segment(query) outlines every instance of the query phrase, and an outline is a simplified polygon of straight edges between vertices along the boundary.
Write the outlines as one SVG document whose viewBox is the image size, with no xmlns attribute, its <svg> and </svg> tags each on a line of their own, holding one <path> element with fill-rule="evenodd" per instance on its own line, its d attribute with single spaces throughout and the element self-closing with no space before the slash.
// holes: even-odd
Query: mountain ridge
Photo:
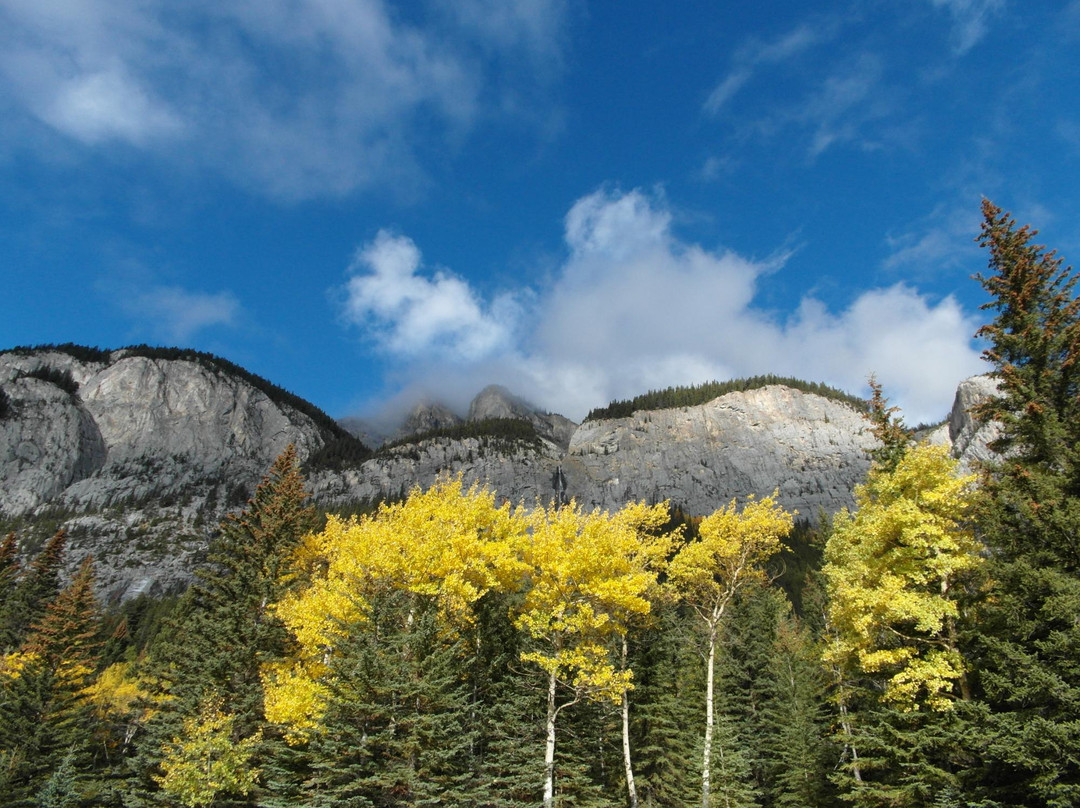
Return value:
<svg viewBox="0 0 1080 808">
<path fill-rule="evenodd" d="M 277 387 L 227 363 L 177 349 L 103 351 L 50 347 L 0 352 L 0 390 L 8 404 L 0 421 L 0 517 L 32 546 L 47 528 L 63 527 L 71 533 L 72 561 L 94 552 L 107 596 L 118 600 L 139 592 L 163 592 L 183 586 L 220 518 L 241 506 L 273 459 L 290 443 L 295 445 L 316 502 L 326 509 L 350 509 L 361 503 L 400 497 L 447 474 L 492 487 L 503 500 L 526 503 L 551 500 L 555 473 L 561 470 L 568 494 L 585 507 L 616 508 L 633 499 L 670 500 L 688 514 L 704 514 L 732 500 L 778 492 L 781 504 L 811 519 L 852 504 L 851 491 L 870 465 L 865 451 L 874 444 L 866 421 L 852 405 L 778 384 L 732 392 L 708 402 L 577 424 L 558 415 L 541 412 L 503 387 L 491 386 L 478 393 L 465 420 L 429 408 L 432 418 L 414 412 L 413 427 L 435 425 L 374 452 L 357 450 L 341 425 L 331 429 Z M 966 415 L 953 413 L 955 422 L 937 430 L 937 441 L 959 436 L 968 455 L 984 445 Z M 987 394 L 981 387 L 968 397 Z"/>
</svg>

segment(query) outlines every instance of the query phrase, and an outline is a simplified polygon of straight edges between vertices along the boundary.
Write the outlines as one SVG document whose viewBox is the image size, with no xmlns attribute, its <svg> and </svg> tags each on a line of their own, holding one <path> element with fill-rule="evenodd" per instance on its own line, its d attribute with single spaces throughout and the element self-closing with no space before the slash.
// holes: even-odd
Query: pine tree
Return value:
<svg viewBox="0 0 1080 808">
<path fill-rule="evenodd" d="M 0 604 L 0 651 L 17 649 L 25 638 L 31 626 L 43 615 L 48 604 L 60 589 L 61 569 L 66 554 L 67 536 L 63 530 L 59 530 L 47 543 L 11 588 L 10 596 Z M 14 541 L 12 535 L 5 542 L 5 546 Z M 8 571 L 15 568 L 9 564 Z"/>
<path fill-rule="evenodd" d="M 156 682 L 155 713 L 142 732 L 136 761 L 132 801 L 157 801 L 155 779 L 165 745 L 183 734 L 182 721 L 197 717 L 208 701 L 219 697 L 228 706 L 230 731 L 236 741 L 264 734 L 263 749 L 277 740 L 265 721 L 261 675 L 262 664 L 284 657 L 290 636 L 270 607 L 283 596 L 287 586 L 285 573 L 303 537 L 315 528 L 315 513 L 305 489 L 295 448 L 290 445 L 272 465 L 243 512 L 226 518 L 210 547 L 207 563 L 197 572 L 198 580 L 184 596 L 151 650 L 148 677 Z M 253 800 L 255 791 L 234 791 L 235 800 L 244 805 Z"/>
<path fill-rule="evenodd" d="M 984 539 L 991 550 L 990 574 L 994 587 L 984 606 L 976 638 L 979 688 L 989 708 L 977 754 L 986 763 L 973 769 L 969 789 L 1006 805 L 1060 806 L 1080 804 L 1080 682 L 1080 530 L 1080 302 L 1076 297 L 1077 276 L 1052 252 L 1033 242 L 1037 232 L 1023 226 L 986 200 L 980 244 L 989 250 L 988 272 L 977 277 L 992 299 L 983 307 L 994 312 L 994 319 L 977 333 L 990 343 L 983 355 L 992 365 L 999 392 L 977 410 L 980 417 L 1001 424 L 1001 438 L 991 446 L 998 454 L 988 468 L 978 516 Z"/>
<path fill-rule="evenodd" d="M 86 558 L 71 582 L 46 608 L 17 655 L 12 657 L 21 659 L 18 670 L 4 682 L 0 704 L 0 747 L 9 759 L 22 761 L 21 769 L 11 782 L 12 793 L 28 796 L 41 788 L 50 775 L 58 772 L 63 760 L 73 754 L 81 771 L 89 767 L 90 707 L 86 691 L 96 672 L 100 648 L 101 617 L 95 594 L 92 559 Z M 69 776 L 63 780 L 69 787 L 74 778 Z"/>
</svg>

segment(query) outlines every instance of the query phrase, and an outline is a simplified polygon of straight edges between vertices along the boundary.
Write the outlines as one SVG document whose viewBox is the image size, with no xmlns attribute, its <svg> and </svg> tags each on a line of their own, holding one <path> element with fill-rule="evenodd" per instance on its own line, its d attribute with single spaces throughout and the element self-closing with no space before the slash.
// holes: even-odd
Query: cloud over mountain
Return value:
<svg viewBox="0 0 1080 808">
<path fill-rule="evenodd" d="M 981 361 L 970 339 L 976 326 L 952 297 L 934 301 L 904 283 L 866 291 L 838 313 L 808 294 L 792 316 L 781 318 L 755 304 L 759 289 L 785 259 L 761 261 L 683 241 L 672 231 L 672 215 L 663 199 L 636 189 L 626 193 L 603 188 L 578 200 L 565 217 L 566 256 L 551 286 L 539 291 L 510 290 L 486 305 L 465 281 L 442 271 L 421 278 L 419 250 L 408 238 L 382 233 L 359 252 L 348 287 L 347 317 L 391 354 L 414 363 L 404 377 L 426 389 L 469 388 L 500 379 L 542 406 L 580 419 L 590 407 L 660 387 L 771 372 L 830 383 L 852 391 L 862 390 L 873 372 L 913 423 L 945 415 L 958 381 L 981 370 Z M 454 359 L 453 368 L 436 367 L 422 359 L 431 352 Z M 528 307 L 507 302 L 529 300 Z"/>
</svg>

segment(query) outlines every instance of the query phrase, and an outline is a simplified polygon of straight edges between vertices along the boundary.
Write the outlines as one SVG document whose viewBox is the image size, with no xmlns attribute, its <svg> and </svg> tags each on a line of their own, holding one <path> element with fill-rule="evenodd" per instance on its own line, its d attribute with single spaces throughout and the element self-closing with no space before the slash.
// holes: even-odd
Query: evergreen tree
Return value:
<svg viewBox="0 0 1080 808">
<path fill-rule="evenodd" d="M 736 598 L 746 587 L 767 577 L 765 564 L 781 547 L 780 539 L 792 529 L 793 517 L 776 505 L 773 496 L 758 501 L 751 500 L 738 512 L 735 501 L 702 520 L 699 531 L 699 540 L 685 544 L 675 556 L 669 567 L 670 582 L 683 600 L 700 619 L 706 639 L 705 727 L 702 745 L 701 806 L 705 808 L 712 806 L 711 779 L 716 761 L 712 760 L 715 751 L 718 762 L 724 753 L 723 748 L 713 748 L 724 739 L 717 737 L 715 672 L 717 655 L 731 608 Z M 735 771 L 730 765 L 726 771 Z"/>
<path fill-rule="evenodd" d="M 634 671 L 634 710 L 631 716 L 633 747 L 635 751 L 635 772 L 641 804 L 650 808 L 683 806 L 691 803 L 700 791 L 700 779 L 694 777 L 700 766 L 699 706 L 705 683 L 705 673 L 702 656 L 698 651 L 699 637 L 694 624 L 696 618 L 685 605 L 660 601 L 653 624 L 637 634 L 632 647 L 631 666 Z"/>
<path fill-rule="evenodd" d="M 784 808 L 816 808 L 834 803 L 834 797 L 828 778 L 838 756 L 829 739 L 829 723 L 826 674 L 820 664 L 820 650 L 804 624 L 788 614 L 777 625 L 770 668 L 766 675 L 767 698 L 763 710 L 766 758 L 766 795 L 768 804 Z"/>
<path fill-rule="evenodd" d="M 883 392 L 883 388 L 872 375 L 868 382 L 872 392 L 867 416 L 871 423 L 872 432 L 880 444 L 869 452 L 871 458 L 875 466 L 883 471 L 890 472 L 894 470 L 907 451 L 910 438 L 910 433 L 904 425 L 899 408 L 888 406 L 888 401 Z"/>
<path fill-rule="evenodd" d="M 11 588 L 9 597 L 0 603 L 0 652 L 14 650 L 23 642 L 31 626 L 43 615 L 48 604 L 60 590 L 61 568 L 65 557 L 67 540 L 66 533 L 60 529 L 47 543 Z M 14 569 L 14 562 L 9 560 L 8 573 Z M 13 536 L 9 536 L 4 546 L 14 542 Z"/>
<path fill-rule="evenodd" d="M 0 604 L 6 604 L 13 591 L 15 582 L 19 574 L 19 565 L 17 553 L 17 540 L 15 532 L 8 532 L 0 546 Z M 0 615 L 4 609 L 0 607 Z"/>
<path fill-rule="evenodd" d="M 184 596 L 151 650 L 150 677 L 155 683 L 156 711 L 142 733 L 137 757 L 132 764 L 136 774 L 131 801 L 157 801 L 155 779 L 165 746 L 179 736 L 183 744 L 184 720 L 198 716 L 210 699 L 219 698 L 229 707 L 229 729 L 235 741 L 254 737 L 267 727 L 264 715 L 261 665 L 285 656 L 289 634 L 270 608 L 287 590 L 285 573 L 302 538 L 315 528 L 315 513 L 304 486 L 295 449 L 291 444 L 273 464 L 241 514 L 227 516 L 210 548 L 207 563 L 197 572 L 198 580 Z M 256 792 L 233 791 L 241 805 L 250 803 Z M 264 751 L 276 741 L 273 731 L 267 731 L 261 747 Z"/>
<path fill-rule="evenodd" d="M 978 519 L 985 541 L 991 550 L 990 576 L 995 585 L 984 607 L 977 637 L 978 684 L 989 711 L 977 752 L 984 765 L 972 769 L 970 789 L 1007 806 L 1066 806 L 1080 803 L 1080 672 L 1080 468 L 1080 302 L 1076 297 L 1077 276 L 1052 252 L 1034 242 L 1035 232 L 984 200 L 984 221 L 979 241 L 989 252 L 988 273 L 976 276 L 993 299 L 983 307 L 995 313 L 994 319 L 977 333 L 990 343 L 983 356 L 993 365 L 998 393 L 978 409 L 978 416 L 1001 424 L 1001 438 L 991 445 L 998 455 L 988 468 Z"/>
<path fill-rule="evenodd" d="M 312 774 L 306 788 L 307 804 L 315 806 L 360 805 L 386 806 L 475 805 L 478 799 L 471 758 L 476 739 L 469 717 L 469 693 L 461 675 L 461 642 L 449 641 L 441 630 L 435 605 L 409 593 L 387 589 L 372 599 L 368 620 L 346 628 L 324 682 L 328 695 L 325 713 L 311 740 L 309 755 Z"/>
<path fill-rule="evenodd" d="M 520 671 L 521 636 L 508 616 L 519 608 L 521 594 L 491 591 L 478 601 L 475 608 L 477 617 L 471 636 L 475 653 L 469 666 L 470 708 L 476 730 L 476 746 L 473 756 L 481 796 L 477 804 L 481 808 L 512 808 L 537 802 L 543 786 L 542 775 L 537 771 L 536 760 L 543 755 L 544 701 L 540 693 Z"/>
<path fill-rule="evenodd" d="M 69 585 L 50 603 L 18 653 L 9 657 L 7 663 L 11 672 L 0 689 L 0 746 L 7 760 L 19 761 L 21 765 L 12 775 L 9 787 L 17 799 L 27 800 L 42 787 L 52 774 L 59 778 L 52 787 L 51 794 L 63 784 L 69 791 L 76 777 L 59 774 L 62 761 L 73 755 L 81 772 L 89 768 L 90 707 L 86 691 L 96 672 L 100 647 L 101 618 L 95 594 L 92 560 L 87 558 Z"/>
</svg>

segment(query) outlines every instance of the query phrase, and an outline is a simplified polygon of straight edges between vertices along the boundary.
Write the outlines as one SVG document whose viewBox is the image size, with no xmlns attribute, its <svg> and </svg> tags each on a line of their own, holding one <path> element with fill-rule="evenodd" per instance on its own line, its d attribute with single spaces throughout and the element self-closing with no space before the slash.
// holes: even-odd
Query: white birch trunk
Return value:
<svg viewBox="0 0 1080 808">
<path fill-rule="evenodd" d="M 555 723 L 557 714 L 556 705 L 556 677 L 553 671 L 549 676 L 547 712 L 546 729 L 545 764 L 545 776 L 543 800 L 543 808 L 553 808 L 554 796 L 554 764 L 555 742 Z"/>
<path fill-rule="evenodd" d="M 717 629 L 715 624 L 710 627 L 709 638 L 709 648 L 707 664 L 706 709 L 706 725 L 704 743 L 702 781 L 702 808 L 709 808 L 710 798 L 710 782 L 711 756 L 714 726 L 714 669 Z"/>
<path fill-rule="evenodd" d="M 632 765 L 629 730 L 629 691 L 625 690 L 622 696 L 622 739 L 624 762 L 630 808 L 638 808 L 638 799 Z M 626 636 L 622 640 L 622 650 L 623 670 L 626 670 L 628 652 Z"/>
</svg>

